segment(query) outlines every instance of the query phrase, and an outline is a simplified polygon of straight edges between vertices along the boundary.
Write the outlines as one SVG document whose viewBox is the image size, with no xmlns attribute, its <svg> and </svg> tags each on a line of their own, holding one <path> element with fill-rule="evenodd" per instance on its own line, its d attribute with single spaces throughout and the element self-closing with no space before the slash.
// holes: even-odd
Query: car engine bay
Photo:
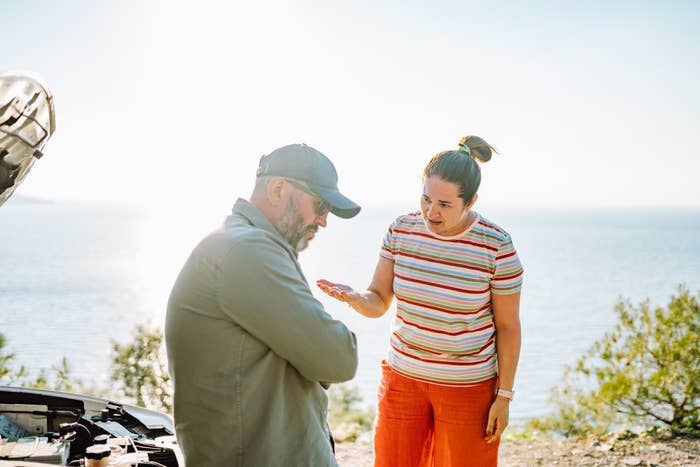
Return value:
<svg viewBox="0 0 700 467">
<path fill-rule="evenodd" d="M 71 394 L 21 388 L 0 387 L 0 467 L 11 467 L 49 465 L 66 465 L 94 467 L 112 466 L 125 467 L 140 465 L 175 467 L 185 466 L 174 434 L 174 428 L 170 416 L 138 407 L 115 403 L 107 400 Z"/>
</svg>

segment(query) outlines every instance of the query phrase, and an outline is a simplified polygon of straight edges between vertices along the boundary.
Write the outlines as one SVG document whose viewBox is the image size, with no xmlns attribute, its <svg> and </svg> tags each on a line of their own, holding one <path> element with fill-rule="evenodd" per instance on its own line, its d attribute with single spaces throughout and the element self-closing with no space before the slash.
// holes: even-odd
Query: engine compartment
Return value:
<svg viewBox="0 0 700 467">
<path fill-rule="evenodd" d="M 105 466 L 128 467 L 134 465 L 150 465 L 172 467 L 182 467 L 184 463 L 174 435 L 172 420 L 167 415 L 137 407 L 115 403 L 107 400 L 71 394 L 18 388 L 0 388 L 0 467 L 27 465 L 82 465 L 90 467 Z"/>
</svg>

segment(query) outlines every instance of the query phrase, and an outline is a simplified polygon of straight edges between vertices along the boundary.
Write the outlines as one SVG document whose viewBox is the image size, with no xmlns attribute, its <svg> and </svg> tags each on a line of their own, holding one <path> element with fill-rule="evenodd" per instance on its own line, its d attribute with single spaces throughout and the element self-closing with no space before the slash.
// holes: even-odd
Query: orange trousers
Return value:
<svg viewBox="0 0 700 467">
<path fill-rule="evenodd" d="M 394 372 L 384 360 L 382 364 L 382 378 L 378 391 L 378 411 L 374 435 L 375 467 L 491 467 L 497 465 L 498 451 L 498 440 L 488 445 L 485 440 L 489 409 L 495 397 L 496 378 L 465 387 L 444 386 L 417 381 Z"/>
</svg>

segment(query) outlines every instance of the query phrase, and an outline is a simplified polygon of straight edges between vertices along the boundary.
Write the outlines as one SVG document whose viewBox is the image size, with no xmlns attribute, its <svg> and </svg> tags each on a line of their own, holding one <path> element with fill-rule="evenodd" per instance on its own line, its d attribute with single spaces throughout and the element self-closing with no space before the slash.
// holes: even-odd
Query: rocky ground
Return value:
<svg viewBox="0 0 700 467">
<path fill-rule="evenodd" d="M 605 438 L 576 440 L 566 439 L 556 441 L 506 440 L 501 443 L 499 459 L 499 466 L 523 467 L 528 466 L 598 466 L 602 467 L 627 466 L 700 466 L 700 438 L 640 438 L 624 439 L 614 436 Z M 364 436 L 354 443 L 339 444 L 337 448 L 337 456 L 340 467 L 366 467 L 372 465 L 372 455 L 371 440 L 369 436 Z"/>
</svg>

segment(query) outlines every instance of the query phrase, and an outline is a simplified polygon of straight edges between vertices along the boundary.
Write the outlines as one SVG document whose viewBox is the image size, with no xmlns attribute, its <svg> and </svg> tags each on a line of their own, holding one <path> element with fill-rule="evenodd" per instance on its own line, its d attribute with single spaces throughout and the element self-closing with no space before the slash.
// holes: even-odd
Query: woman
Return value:
<svg viewBox="0 0 700 467">
<path fill-rule="evenodd" d="M 325 293 L 348 304 L 364 316 L 376 318 L 386 313 L 395 295 L 398 303 L 386 360 L 382 362 L 382 378 L 378 392 L 378 412 L 375 430 L 375 467 L 396 466 L 496 466 L 499 440 L 508 422 L 509 408 L 520 347 L 519 302 L 523 271 L 509 234 L 471 209 L 476 201 L 481 175 L 477 160 L 487 162 L 495 150 L 481 138 L 469 135 L 461 140 L 458 150 L 444 151 L 433 157 L 424 170 L 421 212 L 401 216 L 394 221 L 384 239 L 372 282 L 366 291 L 358 292 L 346 285 L 320 280 L 316 283 Z"/>
</svg>

